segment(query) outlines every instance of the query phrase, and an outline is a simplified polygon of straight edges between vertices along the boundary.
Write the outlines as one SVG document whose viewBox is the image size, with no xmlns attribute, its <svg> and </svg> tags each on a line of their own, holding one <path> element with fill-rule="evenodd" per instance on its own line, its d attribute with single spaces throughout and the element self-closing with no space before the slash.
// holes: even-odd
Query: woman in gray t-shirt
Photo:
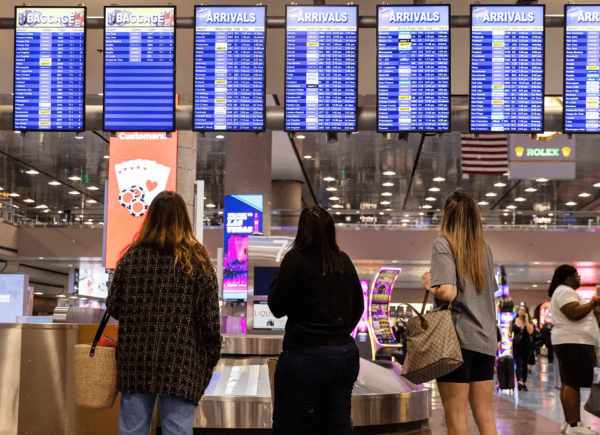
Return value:
<svg viewBox="0 0 600 435">
<path fill-rule="evenodd" d="M 434 305 L 436 310 L 447 309 L 451 301 L 452 315 L 463 356 L 464 364 L 453 372 L 436 380 L 444 408 L 449 435 L 466 433 L 469 401 L 480 433 L 484 435 L 497 435 L 492 406 L 494 367 L 497 348 L 494 292 L 497 290 L 491 250 L 484 240 L 480 214 L 474 199 L 468 194 L 456 191 L 446 199 L 440 233 L 433 246 L 431 273 L 423 274 L 422 285 L 435 296 Z"/>
</svg>

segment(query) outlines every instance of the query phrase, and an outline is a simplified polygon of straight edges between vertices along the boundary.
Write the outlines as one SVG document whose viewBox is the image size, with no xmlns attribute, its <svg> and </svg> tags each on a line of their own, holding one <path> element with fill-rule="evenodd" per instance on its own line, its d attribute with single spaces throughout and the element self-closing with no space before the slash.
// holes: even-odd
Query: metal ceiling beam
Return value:
<svg viewBox="0 0 600 435">
<path fill-rule="evenodd" d="M 377 131 L 377 116 L 376 106 L 359 106 L 357 112 L 357 127 L 359 131 Z M 453 104 L 451 108 L 451 131 L 469 131 L 469 118 L 468 105 L 460 104 Z M 284 107 L 278 106 L 267 106 L 265 120 L 266 129 L 274 131 L 284 131 Z M 86 131 L 96 130 L 103 131 L 103 105 L 86 105 Z M 193 129 L 193 106 L 176 106 L 176 129 L 180 131 L 188 131 Z M 561 108 L 545 108 L 544 127 L 546 131 L 562 131 L 563 117 Z M 0 130 L 13 131 L 13 105 L 0 105 Z M 456 97 L 462 101 L 465 97 Z"/>
</svg>

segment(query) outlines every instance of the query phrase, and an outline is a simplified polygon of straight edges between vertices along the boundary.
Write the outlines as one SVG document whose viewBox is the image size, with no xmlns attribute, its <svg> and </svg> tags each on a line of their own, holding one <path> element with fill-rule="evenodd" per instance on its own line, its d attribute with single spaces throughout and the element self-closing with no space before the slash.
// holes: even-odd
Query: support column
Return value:
<svg viewBox="0 0 600 435">
<path fill-rule="evenodd" d="M 196 177 L 197 151 L 198 141 L 196 132 L 188 131 L 178 131 L 178 149 L 177 172 L 177 192 L 181 195 L 185 202 L 192 222 L 194 221 L 195 185 Z"/>
<path fill-rule="evenodd" d="M 271 234 L 271 172 L 271 132 L 265 132 L 259 137 L 249 133 L 227 133 L 225 140 L 225 195 L 242 194 L 263 194 L 263 233 L 268 236 Z"/>
<path fill-rule="evenodd" d="M 300 211 L 284 211 L 287 210 L 298 210 L 302 209 L 302 182 L 295 180 L 272 180 L 272 206 L 273 210 L 283 210 L 280 215 L 280 220 L 279 225 L 283 227 L 296 227 L 298 224 L 298 220 L 300 215 Z"/>
</svg>

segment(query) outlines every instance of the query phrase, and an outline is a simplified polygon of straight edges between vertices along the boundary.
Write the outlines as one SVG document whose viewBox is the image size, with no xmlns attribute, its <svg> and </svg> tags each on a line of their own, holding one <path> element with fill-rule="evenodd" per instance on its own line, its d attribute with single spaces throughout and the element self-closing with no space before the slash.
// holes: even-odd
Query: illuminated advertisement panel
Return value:
<svg viewBox="0 0 600 435">
<path fill-rule="evenodd" d="M 115 269 L 118 261 L 141 228 L 152 200 L 162 191 L 176 191 L 177 155 L 177 135 L 175 131 L 170 138 L 164 133 L 143 133 L 119 132 L 116 136 L 110 138 L 109 151 L 109 169 L 107 209 L 105 225 L 106 236 L 105 257 L 105 269 Z"/>
<path fill-rule="evenodd" d="M 391 328 L 390 315 L 390 304 L 394 283 L 403 269 L 398 268 L 382 267 L 378 273 L 373 283 L 369 300 L 369 326 L 376 343 L 382 346 L 400 346 L 396 341 Z"/>
<path fill-rule="evenodd" d="M 363 293 L 364 305 L 364 311 L 362 316 L 356 328 L 352 333 L 352 337 L 356 338 L 357 334 L 368 331 L 368 311 L 369 289 L 369 282 L 366 280 L 360 280 Z"/>
<path fill-rule="evenodd" d="M 263 222 L 263 195 L 226 195 L 225 200 L 225 212 L 223 263 L 223 300 L 246 300 L 248 292 L 248 258 L 249 236 L 253 234 L 261 234 Z"/>
<path fill-rule="evenodd" d="M 515 317 L 515 315 L 512 311 L 510 312 L 499 312 L 499 326 L 501 333 L 502 339 L 499 351 L 499 356 L 510 355 L 512 350 L 512 338 L 510 332 L 510 326 L 512 321 Z"/>
</svg>

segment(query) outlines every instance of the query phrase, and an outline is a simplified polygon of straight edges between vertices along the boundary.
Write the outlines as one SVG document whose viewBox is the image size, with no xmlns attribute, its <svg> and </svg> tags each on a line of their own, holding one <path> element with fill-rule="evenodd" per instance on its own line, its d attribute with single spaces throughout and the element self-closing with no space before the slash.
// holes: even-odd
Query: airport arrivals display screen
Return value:
<svg viewBox="0 0 600 435">
<path fill-rule="evenodd" d="M 379 132 L 412 131 L 446 132 L 450 130 L 450 5 L 407 5 L 405 6 L 379 6 L 377 15 L 378 61 L 378 128 Z"/>
<path fill-rule="evenodd" d="M 545 5 L 517 6 L 508 5 L 498 6 L 471 5 L 470 117 L 470 132 L 495 132 L 534 133 L 543 131 L 544 101 L 544 49 Z"/>
<path fill-rule="evenodd" d="M 564 81 L 564 132 L 569 133 L 596 133 L 600 132 L 599 123 L 600 44 L 600 5 L 565 5 L 565 40 Z"/>
<path fill-rule="evenodd" d="M 15 51 L 14 74 L 14 120 L 13 129 L 17 131 L 83 131 L 85 127 L 85 58 L 86 36 L 85 28 L 86 7 L 15 7 Z"/>
<path fill-rule="evenodd" d="M 194 76 L 194 130 L 201 131 L 223 130 L 230 131 L 264 131 L 265 95 L 265 76 L 266 6 L 237 7 L 233 6 L 198 6 L 195 13 L 195 53 Z"/>
<path fill-rule="evenodd" d="M 358 6 L 286 6 L 286 71 L 285 94 L 285 131 L 356 131 L 357 92 L 358 28 Z"/>
<path fill-rule="evenodd" d="M 120 7 L 105 7 L 104 60 L 104 131 L 173 131 L 175 127 L 175 22 L 176 8 L 172 6 L 148 7 L 136 6 Z"/>
</svg>

